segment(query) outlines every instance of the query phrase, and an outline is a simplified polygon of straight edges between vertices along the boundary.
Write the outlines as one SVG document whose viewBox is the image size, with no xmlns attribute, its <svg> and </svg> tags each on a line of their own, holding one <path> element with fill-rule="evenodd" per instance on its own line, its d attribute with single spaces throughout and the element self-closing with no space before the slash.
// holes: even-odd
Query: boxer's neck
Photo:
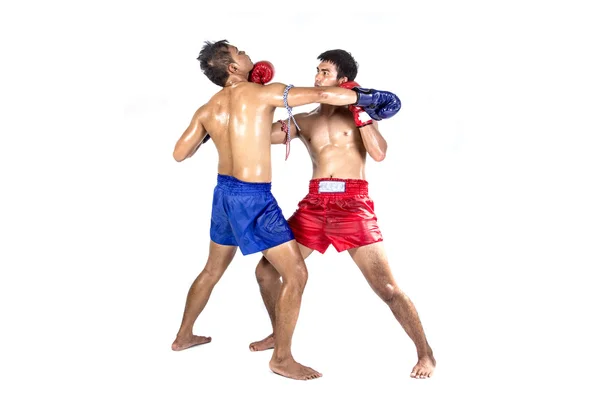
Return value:
<svg viewBox="0 0 600 400">
<path fill-rule="evenodd" d="M 247 75 L 245 79 L 242 76 L 238 75 L 230 75 L 226 82 L 224 87 L 228 87 L 240 82 L 248 82 L 248 80 Z"/>
</svg>

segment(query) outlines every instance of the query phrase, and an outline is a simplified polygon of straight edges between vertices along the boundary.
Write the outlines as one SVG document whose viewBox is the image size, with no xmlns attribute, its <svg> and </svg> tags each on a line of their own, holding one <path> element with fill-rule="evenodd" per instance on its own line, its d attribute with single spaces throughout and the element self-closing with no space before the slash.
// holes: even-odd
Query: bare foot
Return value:
<svg viewBox="0 0 600 400">
<path fill-rule="evenodd" d="M 262 351 L 274 348 L 275 339 L 273 334 L 270 334 L 270 335 L 260 341 L 252 342 L 249 347 L 251 351 Z"/>
<path fill-rule="evenodd" d="M 299 380 L 309 380 L 318 378 L 322 376 L 322 374 L 316 371 L 311 368 L 304 366 L 298 363 L 291 357 L 281 361 L 277 361 L 272 358 L 269 364 L 272 371 L 277 374 L 289 378 Z"/>
<path fill-rule="evenodd" d="M 423 379 L 431 377 L 436 365 L 436 362 L 432 354 L 419 358 L 417 363 L 414 367 L 410 375 L 412 378 Z"/>
<path fill-rule="evenodd" d="M 195 346 L 200 345 L 211 342 L 211 337 L 207 337 L 194 335 L 187 337 L 177 337 L 172 345 L 172 351 L 179 351 L 187 349 Z"/>
</svg>

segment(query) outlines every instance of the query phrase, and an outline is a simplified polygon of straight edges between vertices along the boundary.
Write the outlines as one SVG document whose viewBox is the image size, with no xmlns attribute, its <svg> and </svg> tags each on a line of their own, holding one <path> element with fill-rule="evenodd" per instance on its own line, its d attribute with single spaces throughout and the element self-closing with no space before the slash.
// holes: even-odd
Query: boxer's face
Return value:
<svg viewBox="0 0 600 400">
<path fill-rule="evenodd" d="M 317 73 L 316 73 L 314 86 L 338 86 L 342 83 L 347 81 L 346 77 L 339 79 L 337 77 L 337 67 L 332 62 L 322 61 L 317 67 Z"/>
<path fill-rule="evenodd" d="M 233 66 L 235 72 L 242 73 L 248 73 L 254 66 L 249 56 L 243 51 L 234 46 L 229 45 L 229 50 L 232 57 L 235 63 Z"/>
</svg>

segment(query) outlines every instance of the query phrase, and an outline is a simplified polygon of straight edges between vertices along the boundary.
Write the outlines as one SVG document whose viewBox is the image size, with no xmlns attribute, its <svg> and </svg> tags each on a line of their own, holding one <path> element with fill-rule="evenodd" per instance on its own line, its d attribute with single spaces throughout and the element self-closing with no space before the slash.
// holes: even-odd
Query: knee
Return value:
<svg viewBox="0 0 600 400">
<path fill-rule="evenodd" d="M 203 279 L 201 280 L 206 281 L 214 283 L 218 282 L 218 281 L 223 274 L 224 271 L 222 269 L 215 265 L 210 263 L 207 263 L 204 269 L 199 276 L 198 279 Z"/>
<path fill-rule="evenodd" d="M 265 257 L 262 257 L 257 266 L 255 271 L 255 275 L 257 280 L 259 284 L 275 279 L 279 279 L 280 276 L 276 269 L 275 269 Z"/>
<path fill-rule="evenodd" d="M 403 295 L 402 291 L 395 285 L 389 283 L 385 283 L 375 288 L 375 291 L 380 298 L 387 304 L 390 305 L 396 301 L 399 297 Z"/>
<path fill-rule="evenodd" d="M 306 266 L 304 262 L 300 262 L 288 271 L 283 277 L 283 281 L 290 286 L 295 287 L 303 291 L 306 285 L 308 278 L 308 272 Z"/>
<path fill-rule="evenodd" d="M 305 264 L 303 262 L 299 264 L 294 268 L 293 275 L 293 279 L 302 290 L 305 288 L 308 278 L 308 272 Z"/>
</svg>

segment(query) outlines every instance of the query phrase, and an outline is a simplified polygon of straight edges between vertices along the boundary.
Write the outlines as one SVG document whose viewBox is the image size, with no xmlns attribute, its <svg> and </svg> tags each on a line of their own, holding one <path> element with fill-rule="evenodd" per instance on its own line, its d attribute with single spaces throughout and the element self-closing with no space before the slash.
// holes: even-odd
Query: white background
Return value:
<svg viewBox="0 0 600 400">
<path fill-rule="evenodd" d="M 308 2 L 282 8 L 269 3 L 189 2 L 95 4 L 26 2 L 2 8 L 2 84 L 0 264 L 2 398 L 226 399 L 385 398 L 428 399 L 451 398 L 597 398 L 598 347 L 596 271 L 600 265 L 599 127 L 598 16 L 589 2 L 406 2 L 388 3 Z M 298 383 L 272 374 L 268 368 L 270 352 L 250 353 L 246 345 L 271 331 L 253 274 L 260 255 L 237 256 L 217 287 L 196 326 L 196 334 L 213 336 L 213 343 L 178 353 L 169 350 L 180 323 L 187 289 L 206 262 L 212 192 L 216 178 L 216 151 L 210 143 L 180 165 L 171 158 L 172 148 L 196 109 L 219 89 L 201 74 L 196 58 L 204 40 L 227 39 L 256 60 L 267 59 L 276 66 L 275 81 L 312 86 L 318 54 L 334 47 L 350 51 L 360 64 L 357 80 L 362 86 L 394 91 L 404 103 L 399 115 L 379 125 L 390 147 L 383 163 L 368 162 L 367 174 L 394 276 L 416 305 L 439 365 L 433 378 L 422 382 L 408 378 L 417 357 L 413 345 L 385 305 L 373 294 L 349 256 L 331 249 L 324 255 L 314 254 L 308 259 L 309 279 L 293 344 L 296 359 L 324 373 L 323 379 Z M 287 217 L 306 193 L 312 169 L 303 144 L 294 141 L 290 159 L 284 163 L 284 145 L 273 148 L 273 191 Z"/>
</svg>

